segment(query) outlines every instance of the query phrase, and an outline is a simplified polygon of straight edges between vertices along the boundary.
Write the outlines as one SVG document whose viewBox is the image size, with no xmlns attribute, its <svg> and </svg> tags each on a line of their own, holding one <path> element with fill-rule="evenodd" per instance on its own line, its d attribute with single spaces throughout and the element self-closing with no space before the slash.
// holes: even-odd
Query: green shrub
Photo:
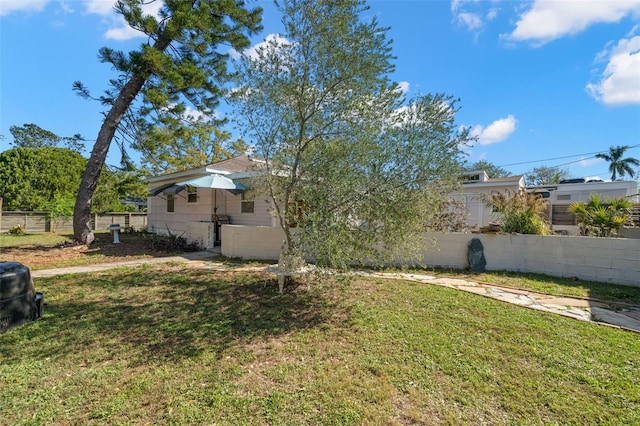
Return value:
<svg viewBox="0 0 640 426">
<path fill-rule="evenodd" d="M 202 250 L 202 247 L 196 242 L 188 242 L 182 235 L 174 235 L 167 229 L 168 234 L 164 235 L 165 234 L 150 233 L 146 232 L 143 234 L 147 240 L 150 248 L 155 251 L 170 252 L 170 253 L 183 252 L 193 252 Z"/>
<path fill-rule="evenodd" d="M 630 219 L 629 208 L 633 205 L 628 199 L 622 198 L 615 198 L 610 200 L 606 200 L 601 196 L 597 194 L 591 194 L 588 203 L 573 203 L 568 210 L 575 215 L 581 235 L 588 235 L 602 237 L 615 237 L 620 235 L 620 231 L 623 227 Z"/>
<path fill-rule="evenodd" d="M 9 234 L 14 235 L 26 235 L 26 229 L 20 224 L 13 226 L 8 232 Z"/>
<path fill-rule="evenodd" d="M 539 195 L 522 191 L 516 191 L 506 190 L 505 194 L 495 190 L 487 201 L 487 204 L 493 206 L 495 212 L 500 214 L 500 226 L 502 231 L 508 233 L 532 234 L 543 235 L 549 234 L 549 228 L 543 216 L 546 210 L 546 205 L 543 199 Z"/>
</svg>

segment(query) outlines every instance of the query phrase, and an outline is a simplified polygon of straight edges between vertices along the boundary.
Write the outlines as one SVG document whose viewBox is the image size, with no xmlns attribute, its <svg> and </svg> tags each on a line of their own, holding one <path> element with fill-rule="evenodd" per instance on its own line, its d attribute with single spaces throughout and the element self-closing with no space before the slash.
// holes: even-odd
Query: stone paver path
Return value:
<svg viewBox="0 0 640 426">
<path fill-rule="evenodd" d="M 440 278 L 428 275 L 401 273 L 380 273 L 358 272 L 359 275 L 391 279 L 401 279 L 453 288 L 529 308 L 549 312 L 579 320 L 596 322 L 602 324 L 613 325 L 640 333 L 640 306 L 574 297 L 548 295 L 525 290 L 502 287 L 490 284 L 451 278 Z"/>
</svg>

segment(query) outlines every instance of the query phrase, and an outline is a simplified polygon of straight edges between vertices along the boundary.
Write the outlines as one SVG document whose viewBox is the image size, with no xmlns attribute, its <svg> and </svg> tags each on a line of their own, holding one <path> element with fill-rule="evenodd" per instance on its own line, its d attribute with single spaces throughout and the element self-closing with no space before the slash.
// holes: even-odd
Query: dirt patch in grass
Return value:
<svg viewBox="0 0 640 426">
<path fill-rule="evenodd" d="M 120 244 L 113 244 L 112 234 L 102 233 L 96 235 L 96 239 L 90 246 L 82 245 L 75 245 L 71 243 L 51 244 L 34 244 L 10 247 L 0 247 L 0 261 L 14 261 L 22 263 L 32 269 L 42 269 L 90 264 L 107 263 L 155 257 L 168 256 L 172 254 L 158 251 L 152 249 L 149 240 L 140 234 L 120 234 Z"/>
</svg>

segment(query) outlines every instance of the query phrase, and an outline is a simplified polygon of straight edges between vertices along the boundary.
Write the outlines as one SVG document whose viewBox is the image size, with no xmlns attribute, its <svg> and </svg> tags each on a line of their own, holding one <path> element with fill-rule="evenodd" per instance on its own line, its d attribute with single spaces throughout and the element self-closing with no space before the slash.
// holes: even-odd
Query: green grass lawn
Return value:
<svg viewBox="0 0 640 426">
<path fill-rule="evenodd" d="M 332 424 L 640 424 L 640 335 L 532 310 L 442 287 L 392 280 L 354 279 L 351 283 L 319 282 L 308 293 L 303 285 L 278 296 L 273 280 L 266 287 L 264 274 L 192 270 L 175 264 L 35 280 L 36 290 L 44 292 L 47 305 L 43 319 L 0 335 L 0 424 Z"/>
<path fill-rule="evenodd" d="M 546 294 L 562 296 L 574 296 L 626 303 L 640 305 L 640 287 L 636 287 L 599 282 L 587 281 L 550 276 L 536 273 L 524 273 L 504 271 L 489 271 L 479 274 L 470 274 L 459 271 L 441 271 L 440 276 L 449 276 L 510 287 L 524 289 Z"/>
<path fill-rule="evenodd" d="M 0 248 L 5 247 L 18 247 L 32 245 L 39 245 L 50 246 L 73 241 L 73 235 L 71 234 L 46 232 L 46 233 L 16 235 L 5 233 L 0 234 Z"/>
</svg>

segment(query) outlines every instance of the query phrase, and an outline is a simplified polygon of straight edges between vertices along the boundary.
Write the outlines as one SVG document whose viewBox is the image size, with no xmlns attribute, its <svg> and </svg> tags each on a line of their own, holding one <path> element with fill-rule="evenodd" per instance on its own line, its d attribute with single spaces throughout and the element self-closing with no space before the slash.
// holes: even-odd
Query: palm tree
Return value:
<svg viewBox="0 0 640 426">
<path fill-rule="evenodd" d="M 622 158 L 622 157 L 629 146 L 618 146 L 616 147 L 609 147 L 609 154 L 603 153 L 599 153 L 594 157 L 603 159 L 609 162 L 609 169 L 612 173 L 612 181 L 616 180 L 618 173 L 621 178 L 626 174 L 633 178 L 635 172 L 631 166 L 640 166 L 640 161 L 632 157 Z"/>
</svg>

